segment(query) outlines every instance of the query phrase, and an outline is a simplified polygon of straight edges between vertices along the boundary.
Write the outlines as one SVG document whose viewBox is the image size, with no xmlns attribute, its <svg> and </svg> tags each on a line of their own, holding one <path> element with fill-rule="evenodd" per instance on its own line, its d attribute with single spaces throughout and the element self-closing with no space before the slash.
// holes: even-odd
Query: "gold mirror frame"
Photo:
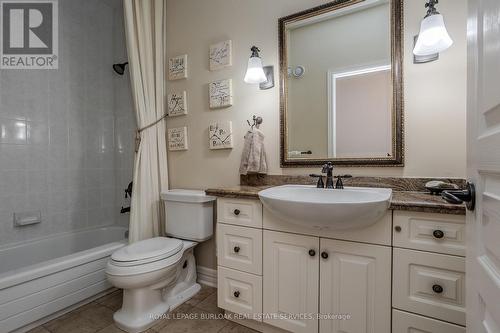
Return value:
<svg viewBox="0 0 500 333">
<path fill-rule="evenodd" d="M 403 75 L 403 0 L 390 0 L 391 14 L 391 57 L 393 92 L 392 125 L 393 134 L 392 139 L 392 156 L 385 158 L 345 158 L 323 159 L 288 159 L 287 100 L 287 65 L 286 24 L 316 16 L 358 3 L 364 2 L 366 0 L 335 0 L 335 1 L 284 17 L 279 19 L 279 46 L 280 68 L 280 162 L 281 168 L 302 167 L 313 167 L 330 162 L 337 166 L 404 166 L 404 128 Z"/>
</svg>

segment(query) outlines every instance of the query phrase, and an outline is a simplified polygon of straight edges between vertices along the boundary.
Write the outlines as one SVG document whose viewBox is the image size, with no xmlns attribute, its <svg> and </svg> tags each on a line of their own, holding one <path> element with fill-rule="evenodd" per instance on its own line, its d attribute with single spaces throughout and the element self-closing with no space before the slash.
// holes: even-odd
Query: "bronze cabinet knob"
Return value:
<svg viewBox="0 0 500 333">
<path fill-rule="evenodd" d="M 311 257 L 314 257 L 316 253 L 314 249 L 310 249 L 309 252 L 308 252 Z"/>
<path fill-rule="evenodd" d="M 323 259 L 327 259 L 329 256 L 327 252 L 323 252 L 322 251 L 321 256 Z"/>
<path fill-rule="evenodd" d="M 233 211 L 234 215 L 238 216 L 240 214 L 240 210 L 238 209 L 236 209 Z"/>
<path fill-rule="evenodd" d="M 436 284 L 432 286 L 432 290 L 436 293 L 439 294 L 443 292 L 443 287 L 439 285 Z"/>
<path fill-rule="evenodd" d="M 239 291 L 235 291 L 233 294 L 235 298 L 238 298 L 240 296 L 240 292 Z"/>
<path fill-rule="evenodd" d="M 240 249 L 240 247 L 239 246 L 235 246 L 233 250 L 234 250 L 235 253 L 239 253 Z"/>
<path fill-rule="evenodd" d="M 438 239 L 440 239 L 444 237 L 444 232 L 441 230 L 434 230 L 433 232 L 433 236 Z"/>
<path fill-rule="evenodd" d="M 401 232 L 402 229 L 401 226 L 395 226 L 395 228 L 394 228 L 396 232 Z"/>
</svg>

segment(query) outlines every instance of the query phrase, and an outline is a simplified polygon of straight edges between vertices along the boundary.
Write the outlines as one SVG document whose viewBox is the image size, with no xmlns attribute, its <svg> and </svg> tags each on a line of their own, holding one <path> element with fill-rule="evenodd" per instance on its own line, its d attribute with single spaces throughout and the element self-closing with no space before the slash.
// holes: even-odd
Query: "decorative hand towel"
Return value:
<svg viewBox="0 0 500 333">
<path fill-rule="evenodd" d="M 267 166 L 267 159 L 264 144 L 264 134 L 258 129 L 249 130 L 244 137 L 244 144 L 241 161 L 240 168 L 240 174 L 246 175 L 248 173 L 255 173 L 266 174 L 268 169 Z"/>
</svg>

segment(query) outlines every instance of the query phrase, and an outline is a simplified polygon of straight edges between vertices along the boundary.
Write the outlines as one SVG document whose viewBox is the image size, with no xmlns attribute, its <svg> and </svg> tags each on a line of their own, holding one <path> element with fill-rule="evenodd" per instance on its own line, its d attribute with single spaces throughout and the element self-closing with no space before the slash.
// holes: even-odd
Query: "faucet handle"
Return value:
<svg viewBox="0 0 500 333">
<path fill-rule="evenodd" d="M 316 187 L 319 188 L 324 188 L 323 176 L 322 175 L 314 174 L 310 174 L 309 176 L 314 178 L 318 178 L 318 181 Z"/>
<path fill-rule="evenodd" d="M 337 178 L 336 184 L 335 187 L 337 189 L 344 189 L 344 187 L 343 183 L 342 178 L 346 179 L 347 178 L 352 178 L 352 175 L 338 175 L 334 177 Z"/>
</svg>

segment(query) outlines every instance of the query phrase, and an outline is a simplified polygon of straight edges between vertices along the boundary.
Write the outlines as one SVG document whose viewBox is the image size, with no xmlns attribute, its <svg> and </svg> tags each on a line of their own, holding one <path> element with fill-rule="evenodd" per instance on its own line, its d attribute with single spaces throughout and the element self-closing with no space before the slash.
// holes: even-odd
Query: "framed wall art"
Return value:
<svg viewBox="0 0 500 333">
<path fill-rule="evenodd" d="M 167 98 L 168 109 L 168 113 L 170 117 L 185 115 L 187 114 L 187 100 L 186 95 L 187 97 L 186 91 L 184 91 L 180 93 L 173 93 L 168 95 Z"/>
<path fill-rule="evenodd" d="M 209 107 L 212 109 L 222 108 L 232 106 L 233 102 L 232 79 L 225 79 L 223 80 L 216 81 L 209 83 Z"/>
<path fill-rule="evenodd" d="M 177 151 L 188 150 L 188 144 L 187 127 L 180 127 L 178 128 L 174 128 L 168 129 L 168 149 L 171 151 Z"/>
<path fill-rule="evenodd" d="M 210 46 L 209 56 L 209 60 L 210 70 L 213 71 L 232 66 L 232 40 L 227 40 L 222 42 L 217 43 Z"/>
<path fill-rule="evenodd" d="M 232 127 L 232 121 L 220 121 L 222 122 L 217 122 L 210 124 L 208 132 L 209 134 L 209 149 L 229 149 L 233 148 Z"/>
<path fill-rule="evenodd" d="M 173 80 L 186 79 L 188 75 L 187 74 L 187 54 L 183 55 L 182 55 L 175 57 L 169 59 L 169 63 L 168 70 L 169 80 Z"/>
</svg>

